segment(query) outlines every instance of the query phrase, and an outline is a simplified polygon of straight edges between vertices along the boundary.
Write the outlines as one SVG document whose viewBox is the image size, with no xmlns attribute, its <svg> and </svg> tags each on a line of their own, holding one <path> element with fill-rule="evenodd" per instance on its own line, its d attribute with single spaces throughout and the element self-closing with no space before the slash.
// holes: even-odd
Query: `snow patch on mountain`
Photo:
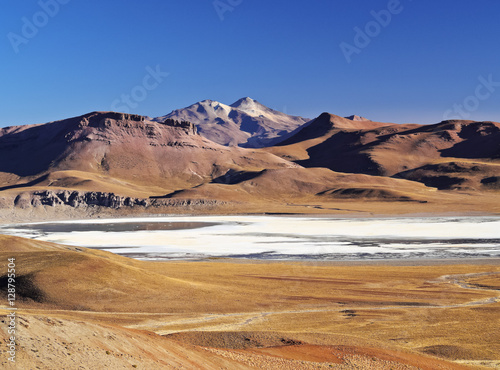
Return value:
<svg viewBox="0 0 500 370">
<path fill-rule="evenodd" d="M 204 100 L 182 109 L 175 110 L 165 116 L 155 118 L 154 120 L 160 122 L 168 118 L 193 122 L 201 135 L 217 143 L 229 146 L 258 147 L 271 146 L 284 139 L 298 128 L 306 123 L 310 119 L 290 115 L 271 109 L 251 98 L 245 97 L 230 105 L 211 100 Z"/>
</svg>

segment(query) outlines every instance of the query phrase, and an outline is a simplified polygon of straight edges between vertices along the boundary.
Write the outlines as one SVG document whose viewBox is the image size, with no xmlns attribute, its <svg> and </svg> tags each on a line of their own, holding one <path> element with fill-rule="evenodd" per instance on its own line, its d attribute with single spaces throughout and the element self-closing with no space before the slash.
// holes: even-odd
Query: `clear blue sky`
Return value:
<svg viewBox="0 0 500 370">
<path fill-rule="evenodd" d="M 229 104 L 244 96 L 249 96 L 275 109 L 312 118 L 325 111 L 341 115 L 357 114 L 379 121 L 432 123 L 442 121 L 444 113 L 471 119 L 500 121 L 500 2 L 496 0 L 399 0 L 361 0 L 357 1 L 331 0 L 298 1 L 290 0 L 148 0 L 141 1 L 102 0 L 4 0 L 0 14 L 0 126 L 39 123 L 75 116 L 96 110 L 110 110 L 114 107 L 149 116 L 160 116 L 204 99 L 216 100 Z M 356 40 L 356 27 L 371 34 L 367 40 L 360 36 Z M 135 96 L 124 105 L 122 95 Z M 149 77 L 151 70 L 159 69 L 160 75 Z M 345 50 L 347 44 L 353 48 L 346 59 Z M 381 20 L 376 21 L 372 11 L 381 14 Z M 461 114 L 453 105 L 464 105 Z"/>
</svg>

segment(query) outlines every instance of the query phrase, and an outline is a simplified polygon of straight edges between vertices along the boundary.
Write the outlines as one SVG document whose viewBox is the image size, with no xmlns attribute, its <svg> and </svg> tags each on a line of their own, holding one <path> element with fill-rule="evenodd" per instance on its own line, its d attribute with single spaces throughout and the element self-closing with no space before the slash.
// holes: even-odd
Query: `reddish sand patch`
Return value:
<svg viewBox="0 0 500 370">
<path fill-rule="evenodd" d="M 467 369 L 467 367 L 433 358 L 412 353 L 397 352 L 392 350 L 378 348 L 347 346 L 324 346 L 304 344 L 305 345 L 298 345 L 284 346 L 265 348 L 254 348 L 239 351 L 246 353 L 259 354 L 288 359 L 302 361 L 335 363 L 342 364 L 348 357 L 359 356 L 370 358 L 375 362 L 381 360 L 394 362 L 417 367 L 423 370 L 444 369 Z"/>
</svg>

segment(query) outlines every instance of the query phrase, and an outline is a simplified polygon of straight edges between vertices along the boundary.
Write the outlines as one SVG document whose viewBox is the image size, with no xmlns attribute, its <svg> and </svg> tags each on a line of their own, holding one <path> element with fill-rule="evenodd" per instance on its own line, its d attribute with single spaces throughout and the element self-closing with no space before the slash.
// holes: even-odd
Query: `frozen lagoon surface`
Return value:
<svg viewBox="0 0 500 370">
<path fill-rule="evenodd" d="M 108 219 L 6 225 L 0 226 L 0 233 L 70 245 L 101 249 L 129 257 L 148 260 L 197 259 L 212 257 L 247 258 L 273 260 L 316 260 L 415 259 L 434 259 L 488 257 L 500 257 L 500 217 L 353 218 L 270 216 L 169 216 L 163 217 Z"/>
</svg>

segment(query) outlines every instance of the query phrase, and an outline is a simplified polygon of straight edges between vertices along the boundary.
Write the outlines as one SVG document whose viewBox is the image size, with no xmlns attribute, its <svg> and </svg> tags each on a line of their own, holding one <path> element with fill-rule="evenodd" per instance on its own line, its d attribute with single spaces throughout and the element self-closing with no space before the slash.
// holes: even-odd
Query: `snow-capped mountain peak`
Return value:
<svg viewBox="0 0 500 370">
<path fill-rule="evenodd" d="M 196 125 L 200 134 L 215 142 L 225 145 L 236 145 L 248 147 L 260 147 L 270 145 L 282 140 L 284 136 L 293 131 L 308 121 L 308 119 L 287 115 L 269 108 L 249 97 L 245 97 L 230 105 L 211 100 L 204 100 L 183 109 L 176 110 L 165 116 L 153 119 L 158 122 L 168 118 L 190 121 Z"/>
</svg>

